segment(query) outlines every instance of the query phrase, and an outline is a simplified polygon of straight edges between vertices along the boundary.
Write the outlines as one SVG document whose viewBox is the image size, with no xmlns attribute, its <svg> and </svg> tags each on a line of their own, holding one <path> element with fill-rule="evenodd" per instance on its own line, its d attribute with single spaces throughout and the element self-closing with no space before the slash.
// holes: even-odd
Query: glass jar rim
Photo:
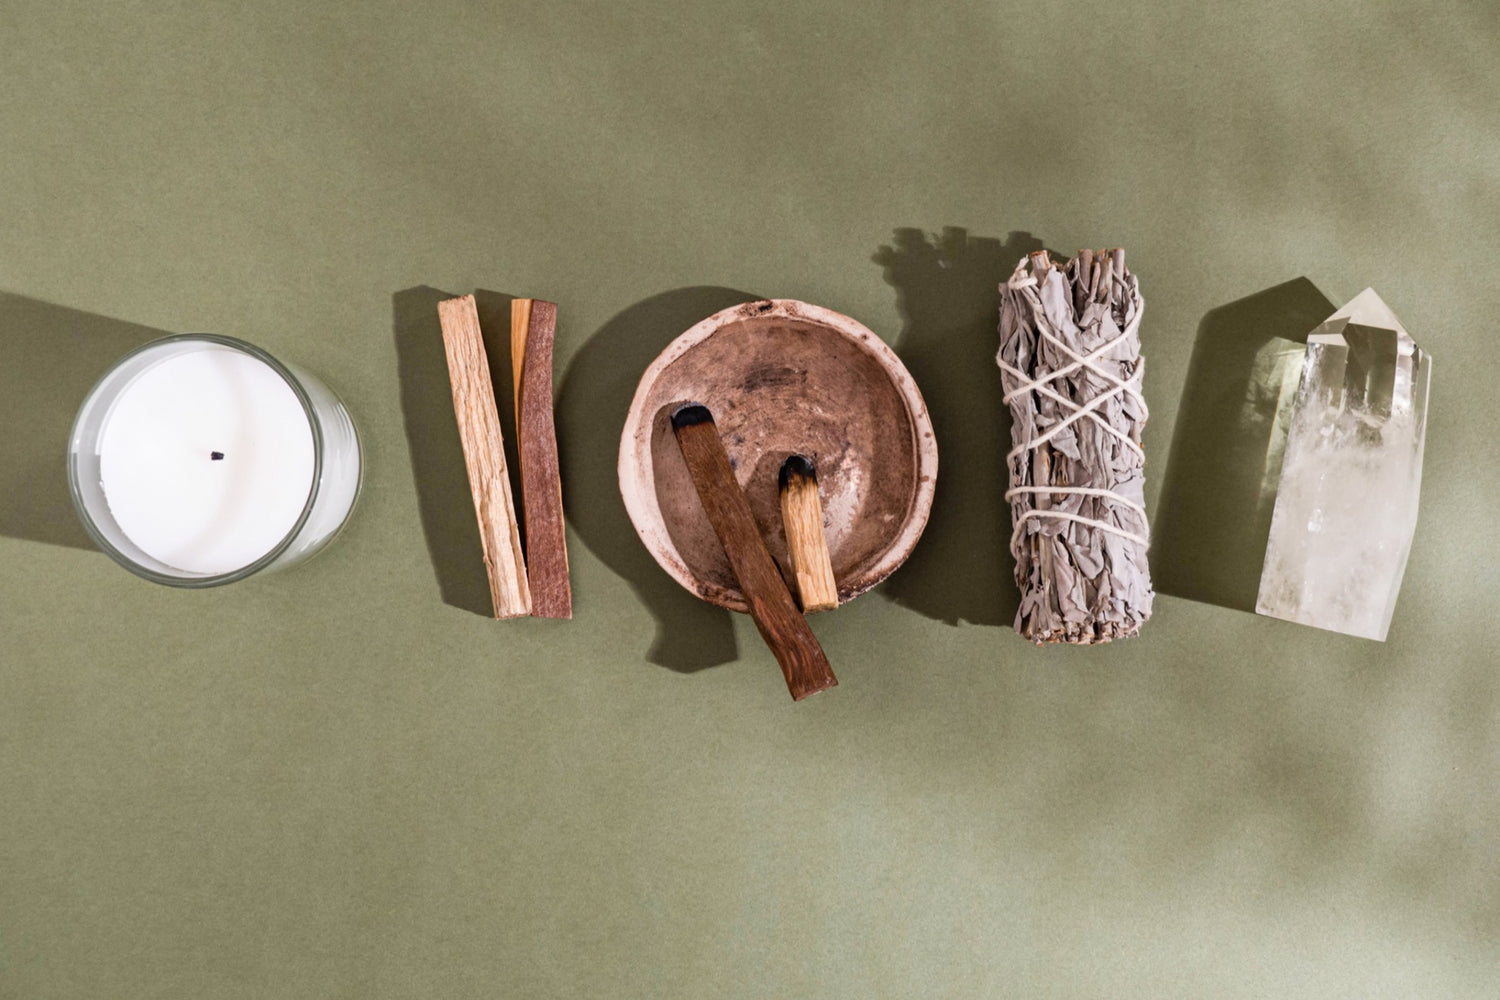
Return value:
<svg viewBox="0 0 1500 1000">
<path fill-rule="evenodd" d="M 195 333 L 171 335 L 155 339 L 139 346 L 117 359 L 88 392 L 78 410 L 69 433 L 68 475 L 71 498 L 86 531 L 101 550 L 134 574 L 155 583 L 183 588 L 202 589 L 240 581 L 257 573 L 273 563 L 290 548 L 312 514 L 320 490 L 324 460 L 323 427 L 308 392 L 290 369 L 263 349 L 237 338 L 218 334 Z M 150 351 L 173 344 L 190 342 L 212 344 L 248 355 L 263 363 L 283 379 L 298 400 L 308 421 L 313 443 L 313 467 L 308 496 L 298 517 L 286 534 L 264 554 L 246 565 L 224 573 L 199 576 L 180 576 L 163 573 L 141 564 L 122 551 L 105 537 L 87 508 L 79 479 L 77 442 L 83 420 L 97 403 L 100 391 L 124 364 Z"/>
</svg>

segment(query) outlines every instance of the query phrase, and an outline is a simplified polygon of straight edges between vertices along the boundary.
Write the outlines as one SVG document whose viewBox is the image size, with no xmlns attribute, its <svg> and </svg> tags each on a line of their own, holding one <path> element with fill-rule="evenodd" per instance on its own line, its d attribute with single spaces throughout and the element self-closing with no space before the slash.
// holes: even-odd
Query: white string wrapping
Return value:
<svg viewBox="0 0 1500 1000">
<path fill-rule="evenodd" d="M 1017 380 L 1017 384 L 1004 394 L 1001 401 L 1008 404 L 1018 397 L 1034 390 L 1071 411 L 1068 416 L 1041 435 L 1014 446 L 1007 455 L 1008 459 L 1049 442 L 1080 419 L 1090 418 L 1099 429 L 1119 439 L 1125 445 L 1144 457 L 1144 451 L 1126 432 L 1099 417 L 1097 411 L 1110 399 L 1125 391 L 1135 397 L 1143 414 L 1149 416 L 1149 410 L 1140 388 L 1142 372 L 1138 370 L 1130 380 L 1122 380 L 1096 363 L 1098 359 L 1136 336 L 1141 316 L 1139 311 L 1119 335 L 1084 356 L 1079 354 L 1044 328 L 1039 329 L 1039 336 L 1074 360 L 1070 364 L 1035 378 L 997 358 L 997 363 L 1003 372 Z M 1148 535 L 1129 531 L 1109 522 L 1053 509 L 1032 508 L 1015 520 L 1010 543 L 1012 554 L 1016 555 L 1026 521 L 1035 518 L 1065 519 L 1123 536 L 1144 546 L 1149 545 Z M 1082 406 L 1050 389 L 1045 383 L 1063 378 L 1084 367 L 1115 388 L 1097 396 Z M 1046 487 L 1013 487 L 1004 494 L 1007 501 L 1020 494 L 1069 494 L 1105 497 L 1139 513 L 1142 524 L 1147 523 L 1144 506 L 1112 490 L 1080 487 L 1050 486 Z M 1018 269 L 1007 283 L 1014 290 L 1037 286 L 1036 278 Z"/>
</svg>

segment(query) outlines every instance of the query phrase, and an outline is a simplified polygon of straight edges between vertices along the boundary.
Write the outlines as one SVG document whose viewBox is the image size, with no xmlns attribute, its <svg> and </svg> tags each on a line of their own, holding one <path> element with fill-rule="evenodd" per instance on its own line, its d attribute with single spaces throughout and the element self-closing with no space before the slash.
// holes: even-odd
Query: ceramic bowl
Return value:
<svg viewBox="0 0 1500 1000">
<path fill-rule="evenodd" d="M 862 594 L 889 576 L 908 557 L 927 523 L 936 483 L 937 448 L 927 408 L 913 379 L 891 349 L 865 326 L 836 312 L 795 300 L 761 300 L 726 309 L 695 325 L 672 342 L 647 369 L 637 389 L 622 433 L 618 469 L 622 497 L 636 530 L 656 561 L 683 586 L 706 601 L 738 612 L 748 610 L 724 552 L 702 508 L 671 429 L 670 414 L 684 402 L 698 402 L 709 407 L 770 552 L 786 574 L 789 563 L 779 507 L 778 478 L 782 463 L 794 452 L 812 457 L 816 466 L 830 554 L 841 603 Z"/>
</svg>

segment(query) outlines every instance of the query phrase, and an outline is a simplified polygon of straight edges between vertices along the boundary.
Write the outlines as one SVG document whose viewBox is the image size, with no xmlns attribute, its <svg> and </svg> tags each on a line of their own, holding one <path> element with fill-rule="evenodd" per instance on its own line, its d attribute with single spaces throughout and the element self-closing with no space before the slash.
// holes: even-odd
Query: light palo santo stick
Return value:
<svg viewBox="0 0 1500 1000">
<path fill-rule="evenodd" d="M 495 617 L 501 619 L 529 615 L 531 610 L 531 597 L 504 455 L 503 440 L 497 406 L 473 295 L 441 301 L 438 307 L 458 427 L 476 513 Z"/>
<path fill-rule="evenodd" d="M 516 416 L 518 428 L 521 409 L 522 377 L 533 300 L 528 298 L 516 298 L 511 301 L 511 326 L 510 330 L 514 397 L 514 412 Z"/>
<path fill-rule="evenodd" d="M 838 594 L 825 535 L 815 465 L 806 455 L 794 454 L 785 461 L 780 472 L 780 504 L 791 564 L 803 613 L 809 613 L 833 609 L 838 606 Z"/>
<path fill-rule="evenodd" d="M 532 614 L 537 617 L 567 619 L 572 617 L 568 559 L 553 404 L 553 360 L 557 304 L 543 300 L 517 299 L 512 301 L 511 344 L 516 405 L 517 449 L 525 524 L 527 568 L 532 598 Z"/>
</svg>

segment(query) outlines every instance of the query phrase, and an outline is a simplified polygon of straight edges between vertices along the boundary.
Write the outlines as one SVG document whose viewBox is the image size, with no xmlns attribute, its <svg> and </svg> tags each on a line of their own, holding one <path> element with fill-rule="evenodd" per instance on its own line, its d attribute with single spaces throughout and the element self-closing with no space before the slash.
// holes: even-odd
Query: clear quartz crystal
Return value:
<svg viewBox="0 0 1500 1000">
<path fill-rule="evenodd" d="M 1431 358 L 1418 348 L 1402 324 L 1375 292 L 1367 288 L 1311 333 L 1293 406 L 1257 602 L 1258 613 L 1381 641 L 1387 635 L 1417 520 Z"/>
</svg>

